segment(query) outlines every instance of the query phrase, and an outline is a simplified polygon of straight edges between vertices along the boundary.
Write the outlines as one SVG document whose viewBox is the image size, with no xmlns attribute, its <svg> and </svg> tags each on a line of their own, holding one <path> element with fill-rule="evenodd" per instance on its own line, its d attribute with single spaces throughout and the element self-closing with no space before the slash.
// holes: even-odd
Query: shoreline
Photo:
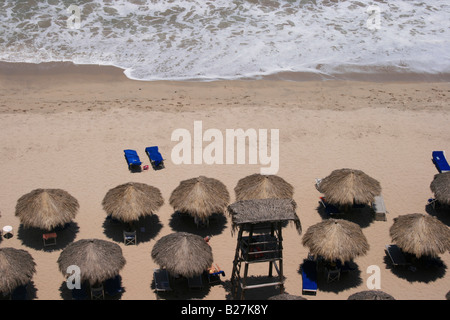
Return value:
<svg viewBox="0 0 450 320">
<path fill-rule="evenodd" d="M 149 82 L 188 82 L 199 83 L 218 82 L 241 81 L 275 81 L 298 82 L 312 82 L 317 81 L 322 82 L 335 81 L 368 82 L 384 83 L 401 82 L 425 82 L 429 83 L 450 82 L 450 73 L 431 74 L 411 72 L 391 72 L 387 71 L 365 72 L 353 72 L 331 75 L 308 72 L 296 72 L 282 71 L 267 75 L 263 75 L 255 77 L 245 77 L 233 79 L 189 79 L 173 80 L 169 79 L 147 80 L 131 79 L 125 75 L 126 70 L 118 67 L 113 66 L 89 64 L 76 64 L 69 62 L 22 63 L 24 62 L 17 63 L 0 61 L 0 75 L 6 75 L 10 77 L 17 77 L 29 75 L 42 76 L 60 76 L 70 74 L 76 77 L 101 77 L 106 80 Z"/>
<path fill-rule="evenodd" d="M 69 62 L 44 64 L 12 64 L 0 62 L 0 89 L 3 97 L 0 104 L 0 113 L 34 113 L 77 112 L 126 108 L 138 111 L 160 111 L 165 113 L 196 112 L 203 109 L 218 113 L 225 108 L 237 109 L 242 108 L 257 110 L 261 108 L 316 110 L 356 110 L 364 108 L 410 110 L 426 110 L 430 112 L 438 112 L 449 109 L 448 99 L 450 82 L 420 82 L 415 78 L 409 81 L 365 81 L 331 80 L 288 81 L 279 79 L 251 80 L 183 81 L 139 81 L 128 79 L 120 69 L 110 66 L 75 65 Z"/>
</svg>

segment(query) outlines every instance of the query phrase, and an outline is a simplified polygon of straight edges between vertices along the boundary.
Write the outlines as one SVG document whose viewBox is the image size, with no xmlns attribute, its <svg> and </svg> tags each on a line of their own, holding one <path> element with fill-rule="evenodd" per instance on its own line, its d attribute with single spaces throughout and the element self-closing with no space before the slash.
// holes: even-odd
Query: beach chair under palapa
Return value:
<svg viewBox="0 0 450 320">
<path fill-rule="evenodd" d="M 386 245 L 385 250 L 391 261 L 394 267 L 397 266 L 408 266 L 409 264 L 406 260 L 406 259 L 402 251 L 397 245 L 392 244 L 390 245 Z"/>
<path fill-rule="evenodd" d="M 172 291 L 169 280 L 169 275 L 167 270 L 165 269 L 154 269 L 154 277 L 155 291 L 158 299 L 158 293 L 161 292 L 168 292 Z"/>
</svg>

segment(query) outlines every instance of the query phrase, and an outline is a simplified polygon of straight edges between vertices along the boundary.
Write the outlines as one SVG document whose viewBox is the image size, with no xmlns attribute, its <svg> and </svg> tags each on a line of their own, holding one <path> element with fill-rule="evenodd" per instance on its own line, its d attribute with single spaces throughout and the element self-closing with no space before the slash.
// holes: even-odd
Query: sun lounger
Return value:
<svg viewBox="0 0 450 320">
<path fill-rule="evenodd" d="M 188 278 L 188 285 L 189 289 L 199 289 L 203 288 L 203 284 L 202 275 L 197 275 L 199 276 L 194 276 L 190 278 Z"/>
<path fill-rule="evenodd" d="M 314 180 L 316 181 L 315 183 L 315 187 L 319 192 L 319 187 L 322 180 L 323 179 L 317 178 Z"/>
<path fill-rule="evenodd" d="M 382 221 L 386 221 L 386 215 L 388 212 L 385 205 L 383 196 L 381 195 L 374 197 L 374 201 L 372 204 L 372 209 L 374 210 L 375 220 Z"/>
<path fill-rule="evenodd" d="M 104 289 L 103 285 L 98 285 L 100 286 L 92 286 L 91 289 L 91 299 L 94 300 L 104 300 Z"/>
<path fill-rule="evenodd" d="M 125 150 L 124 151 L 125 157 L 127 161 L 129 168 L 131 169 L 134 167 L 140 167 L 140 166 L 142 163 L 136 151 L 135 150 L 127 149 Z"/>
<path fill-rule="evenodd" d="M 165 292 L 172 291 L 171 286 L 170 288 L 169 276 L 167 270 L 163 269 L 154 269 L 154 277 L 155 289 L 156 293 L 161 292 Z"/>
<path fill-rule="evenodd" d="M 324 197 L 320 197 L 319 203 L 324 207 L 325 211 L 328 216 L 332 216 L 337 215 L 341 213 L 338 207 L 333 205 L 326 202 Z"/>
<path fill-rule="evenodd" d="M 450 166 L 447 161 L 445 155 L 444 151 L 433 151 L 432 154 L 432 160 L 435 165 L 437 169 L 440 173 L 450 171 Z"/>
<path fill-rule="evenodd" d="M 317 262 L 312 260 L 305 260 L 302 265 L 301 269 L 302 273 L 302 294 L 309 294 L 316 295 L 317 291 Z"/>
<path fill-rule="evenodd" d="M 153 168 L 155 170 L 164 168 L 164 160 L 160 152 L 159 151 L 157 146 L 153 146 L 151 147 L 147 147 L 145 150 L 149 158 Z"/>
<path fill-rule="evenodd" d="M 123 231 L 124 240 L 124 244 L 127 245 L 137 245 L 136 232 L 137 231 Z"/>
<path fill-rule="evenodd" d="M 397 266 L 408 266 L 409 264 L 406 260 L 406 259 L 402 251 L 397 245 L 392 244 L 390 245 L 386 245 L 385 251 L 391 260 L 392 263 L 394 267 Z"/>
<path fill-rule="evenodd" d="M 327 282 L 329 283 L 335 281 L 339 281 L 340 277 L 341 269 L 339 268 L 326 268 L 327 278 Z"/>
<path fill-rule="evenodd" d="M 44 246 L 55 245 L 56 245 L 56 241 L 57 235 L 55 232 L 50 232 L 52 233 L 44 233 L 43 236 L 43 240 Z"/>
</svg>

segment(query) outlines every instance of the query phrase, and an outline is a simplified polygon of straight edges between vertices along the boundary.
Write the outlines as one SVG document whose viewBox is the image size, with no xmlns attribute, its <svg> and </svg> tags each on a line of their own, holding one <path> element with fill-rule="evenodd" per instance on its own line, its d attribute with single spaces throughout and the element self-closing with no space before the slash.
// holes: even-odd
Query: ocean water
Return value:
<svg viewBox="0 0 450 320">
<path fill-rule="evenodd" d="M 279 73 L 310 73 L 332 77 L 347 73 L 416 73 L 435 74 L 450 73 L 450 0 L 372 0 L 177 0 L 0 0 L 0 60 L 7 62 L 25 62 L 32 63 L 68 61 L 78 64 L 112 65 L 123 69 L 127 77 L 138 80 L 204 80 L 258 78 Z"/>
</svg>

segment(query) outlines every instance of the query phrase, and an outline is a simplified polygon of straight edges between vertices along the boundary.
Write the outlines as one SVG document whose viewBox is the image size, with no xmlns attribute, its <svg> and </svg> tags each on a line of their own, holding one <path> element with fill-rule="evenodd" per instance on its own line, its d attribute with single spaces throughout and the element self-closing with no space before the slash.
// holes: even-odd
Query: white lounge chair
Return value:
<svg viewBox="0 0 450 320">
<path fill-rule="evenodd" d="M 374 202 L 372 204 L 372 208 L 374 211 L 375 216 L 375 220 L 381 221 L 385 221 L 387 220 L 386 215 L 388 212 L 385 205 L 384 199 L 382 195 L 378 195 L 380 196 L 375 196 Z"/>
<path fill-rule="evenodd" d="M 319 191 L 319 186 L 322 180 L 323 179 L 317 178 L 314 180 L 316 181 L 315 186 L 318 191 Z"/>
</svg>

